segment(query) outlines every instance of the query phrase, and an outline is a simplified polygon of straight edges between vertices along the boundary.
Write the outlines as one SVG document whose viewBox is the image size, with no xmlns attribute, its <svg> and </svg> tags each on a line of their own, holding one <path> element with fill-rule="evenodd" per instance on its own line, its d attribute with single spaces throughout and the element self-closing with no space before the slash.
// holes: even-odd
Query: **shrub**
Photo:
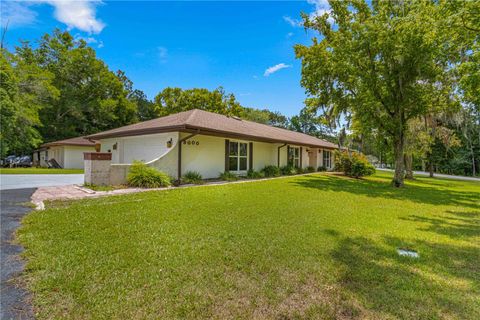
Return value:
<svg viewBox="0 0 480 320">
<path fill-rule="evenodd" d="M 276 177 L 280 176 L 280 169 L 276 166 L 271 165 L 269 166 L 265 166 L 261 171 L 264 175 L 266 177 Z"/>
<path fill-rule="evenodd" d="M 132 187 L 147 188 L 153 188 L 166 187 L 171 185 L 171 180 L 169 176 L 165 173 L 138 161 L 134 161 L 129 170 L 127 177 L 127 184 Z"/>
<path fill-rule="evenodd" d="M 293 175 L 298 173 L 297 169 L 290 165 L 287 165 L 280 168 L 280 171 L 282 175 Z"/>
<path fill-rule="evenodd" d="M 256 171 L 252 169 L 249 169 L 247 173 L 247 178 L 252 179 L 256 179 L 263 178 L 264 176 L 264 174 L 262 172 Z"/>
<path fill-rule="evenodd" d="M 317 169 L 318 172 L 322 172 L 327 171 L 327 168 L 323 166 L 319 166 Z"/>
<path fill-rule="evenodd" d="M 304 171 L 307 173 L 312 173 L 316 171 L 314 167 L 313 166 L 310 166 L 306 167 Z"/>
<path fill-rule="evenodd" d="M 299 167 L 295 168 L 296 175 L 297 174 L 302 174 L 307 172 L 305 168 L 302 168 Z"/>
<path fill-rule="evenodd" d="M 346 151 L 336 151 L 335 156 L 335 170 L 338 171 L 344 172 L 345 175 L 352 177 L 359 178 L 363 176 L 371 175 L 375 173 L 375 169 L 372 164 L 369 163 L 366 157 L 362 154 L 354 152 L 350 153 Z"/>
<path fill-rule="evenodd" d="M 221 180 L 228 181 L 234 181 L 238 180 L 238 176 L 230 172 L 223 172 L 222 174 L 221 172 L 219 177 Z"/>
<path fill-rule="evenodd" d="M 199 172 L 193 171 L 187 171 L 183 176 L 181 180 L 182 180 L 182 183 L 189 184 L 201 184 L 203 183 L 203 179 L 201 174 Z"/>
</svg>

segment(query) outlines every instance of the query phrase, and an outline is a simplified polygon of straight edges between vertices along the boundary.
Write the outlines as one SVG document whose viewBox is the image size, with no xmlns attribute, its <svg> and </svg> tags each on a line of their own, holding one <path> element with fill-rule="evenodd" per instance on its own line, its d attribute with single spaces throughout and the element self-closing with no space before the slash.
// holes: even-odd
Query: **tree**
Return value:
<svg viewBox="0 0 480 320">
<path fill-rule="evenodd" d="M 226 115 L 240 116 L 243 108 L 242 107 L 233 94 L 226 94 L 221 86 L 220 87 L 212 91 L 202 88 L 198 88 L 183 90 L 180 88 L 169 88 L 164 89 L 155 97 L 156 113 L 158 116 L 162 116 L 189 110 L 194 109 L 199 109 Z"/>
<path fill-rule="evenodd" d="M 288 118 L 277 111 L 273 112 L 267 109 L 260 109 L 244 107 L 241 114 L 242 119 L 265 124 L 270 125 L 275 127 L 286 128 L 288 127 Z"/>
<path fill-rule="evenodd" d="M 299 132 L 322 138 L 331 138 L 329 131 L 322 119 L 314 114 L 309 112 L 307 108 L 303 108 L 298 115 L 291 117 L 289 123 L 288 129 Z"/>
<path fill-rule="evenodd" d="M 149 100 L 143 91 L 136 89 L 128 94 L 128 99 L 136 104 L 137 108 L 137 117 L 139 121 L 144 121 L 153 119 L 157 117 L 155 109 L 155 105 L 153 101 Z"/>
<path fill-rule="evenodd" d="M 433 101 L 429 100 L 432 94 L 448 101 L 453 95 L 453 88 L 448 86 L 448 70 L 459 59 L 457 43 L 451 40 L 451 33 L 444 23 L 445 15 L 450 14 L 441 3 L 421 1 L 373 1 L 371 6 L 362 0 L 331 1 L 332 12 L 312 19 L 304 14 L 304 27 L 318 31 L 323 38 L 314 38 L 311 46 L 295 45 L 296 56 L 302 60 L 302 84 L 313 99 L 318 109 L 325 108 L 335 115 L 351 114 L 357 119 L 371 125 L 371 129 L 379 130 L 391 139 L 395 161 L 395 172 L 392 185 L 399 187 L 403 185 L 404 167 L 405 138 L 408 122 L 428 113 Z M 331 25 L 331 17 L 336 25 Z"/>
<path fill-rule="evenodd" d="M 33 54 L 31 50 L 25 50 L 23 57 L 11 54 L 5 49 L 1 49 L 0 66 L 0 106 L 1 146 L 0 155 L 3 157 L 10 153 L 19 154 L 24 154 L 29 153 L 42 142 L 42 138 L 37 128 L 41 126 L 39 117 L 39 113 L 46 105 L 47 101 L 56 99 L 58 96 L 58 91 L 51 84 L 53 75 L 47 71 L 41 70 L 36 64 L 32 63 Z"/>
<path fill-rule="evenodd" d="M 49 99 L 39 113 L 41 124 L 38 128 L 45 141 L 49 141 L 89 134 L 129 124 L 136 121 L 136 105 L 127 98 L 126 80 L 123 73 L 116 74 L 108 69 L 105 63 L 97 58 L 95 51 L 82 40 L 76 40 L 67 32 L 62 32 L 57 29 L 50 35 L 46 33 L 39 42 L 39 47 L 33 50 L 29 43 L 25 43 L 16 49 L 16 55 L 21 59 L 26 60 L 32 58 L 29 64 L 53 75 L 52 84 L 60 94 L 56 97 Z"/>
</svg>

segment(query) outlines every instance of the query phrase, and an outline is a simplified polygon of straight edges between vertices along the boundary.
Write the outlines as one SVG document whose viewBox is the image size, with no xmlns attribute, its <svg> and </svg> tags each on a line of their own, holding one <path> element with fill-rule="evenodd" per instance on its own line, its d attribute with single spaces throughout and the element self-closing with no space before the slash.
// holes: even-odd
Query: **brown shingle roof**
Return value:
<svg viewBox="0 0 480 320">
<path fill-rule="evenodd" d="M 197 109 L 186 111 L 151 120 L 122 127 L 87 136 L 90 139 L 101 139 L 115 137 L 139 135 L 173 131 L 190 132 L 197 132 L 201 134 L 241 138 L 248 140 L 271 142 L 295 144 L 314 147 L 337 148 L 335 144 L 329 142 L 309 135 L 267 125 L 209 112 Z"/>
<path fill-rule="evenodd" d="M 76 137 L 74 138 L 67 139 L 46 143 L 41 145 L 41 147 L 64 146 L 62 145 L 81 146 L 87 146 L 94 147 L 96 143 L 89 140 L 84 137 Z"/>
</svg>

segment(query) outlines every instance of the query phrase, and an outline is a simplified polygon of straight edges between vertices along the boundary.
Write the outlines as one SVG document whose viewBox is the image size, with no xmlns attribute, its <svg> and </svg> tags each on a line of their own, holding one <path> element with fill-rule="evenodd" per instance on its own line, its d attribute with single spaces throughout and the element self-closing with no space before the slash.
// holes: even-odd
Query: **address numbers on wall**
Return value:
<svg viewBox="0 0 480 320">
<path fill-rule="evenodd" d="M 190 145 L 197 145 L 197 146 L 199 145 L 199 141 L 193 140 L 186 140 L 188 141 L 183 141 L 183 144 Z"/>
</svg>

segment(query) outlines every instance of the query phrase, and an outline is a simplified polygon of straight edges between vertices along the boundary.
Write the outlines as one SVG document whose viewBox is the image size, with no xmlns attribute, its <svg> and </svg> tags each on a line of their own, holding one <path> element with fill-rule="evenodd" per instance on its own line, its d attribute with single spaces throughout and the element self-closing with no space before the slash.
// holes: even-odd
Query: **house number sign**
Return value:
<svg viewBox="0 0 480 320">
<path fill-rule="evenodd" d="M 186 140 L 188 141 L 183 141 L 183 144 L 190 145 L 197 145 L 197 146 L 199 145 L 199 141 L 193 140 Z"/>
</svg>

